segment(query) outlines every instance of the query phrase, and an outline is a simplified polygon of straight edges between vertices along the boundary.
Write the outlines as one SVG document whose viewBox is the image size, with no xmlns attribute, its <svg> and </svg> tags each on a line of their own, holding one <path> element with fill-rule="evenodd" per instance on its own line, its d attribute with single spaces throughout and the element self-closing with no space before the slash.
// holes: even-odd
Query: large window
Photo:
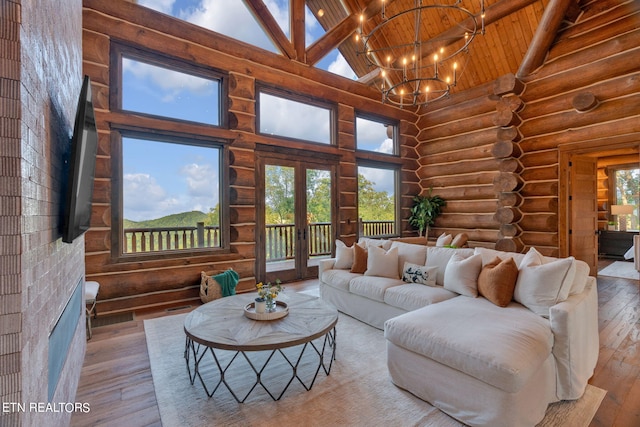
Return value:
<svg viewBox="0 0 640 427">
<path fill-rule="evenodd" d="M 398 235 L 397 216 L 397 179 L 398 173 L 396 169 L 373 166 L 358 166 L 358 212 L 361 223 L 360 236 L 379 237 Z"/>
<path fill-rule="evenodd" d="M 332 144 L 332 109 L 328 107 L 287 98 L 264 92 L 259 93 L 259 131 L 264 134 L 284 137 L 325 144 Z"/>
<path fill-rule="evenodd" d="M 122 109 L 169 118 L 183 120 L 217 126 L 221 125 L 221 80 L 214 75 L 208 76 L 202 76 L 176 69 L 172 69 L 125 56 L 122 59 Z"/>
<path fill-rule="evenodd" d="M 382 120 L 359 117 L 356 117 L 356 146 L 358 150 L 372 151 L 387 154 L 397 154 L 397 150 L 395 141 L 396 125 L 387 123 Z"/>
<path fill-rule="evenodd" d="M 179 255 L 185 256 L 194 251 L 209 251 L 228 248 L 228 202 L 221 196 L 226 174 L 226 149 L 223 141 L 211 136 L 212 126 L 219 127 L 224 126 L 224 75 L 216 71 L 184 61 L 116 44 L 113 51 L 112 87 L 119 89 L 112 98 L 112 108 L 122 113 L 121 121 L 113 126 L 120 132 L 113 155 L 119 179 L 114 181 L 116 194 L 112 214 L 114 231 L 113 256 L 163 257 Z"/>
<path fill-rule="evenodd" d="M 192 145 L 185 141 L 170 141 L 142 139 L 124 136 L 122 140 L 122 198 L 123 230 L 122 253 L 127 254 L 214 248 L 221 246 L 220 219 L 222 147 L 214 145 Z"/>
<path fill-rule="evenodd" d="M 612 210 L 615 210 L 614 205 L 627 207 L 631 213 L 627 214 L 626 209 L 624 214 L 617 216 L 618 223 L 625 222 L 627 230 L 638 230 L 640 227 L 639 222 L 640 190 L 640 169 L 637 164 L 632 165 L 611 167 L 608 174 L 610 181 L 610 201 L 612 206 Z"/>
</svg>

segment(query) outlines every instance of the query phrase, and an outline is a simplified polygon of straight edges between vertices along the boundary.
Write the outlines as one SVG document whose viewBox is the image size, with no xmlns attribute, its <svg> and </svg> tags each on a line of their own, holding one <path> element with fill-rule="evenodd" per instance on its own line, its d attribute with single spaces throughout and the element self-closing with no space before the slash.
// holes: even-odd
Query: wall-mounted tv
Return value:
<svg viewBox="0 0 640 427">
<path fill-rule="evenodd" d="M 63 215 L 63 221 L 62 238 L 63 242 L 70 243 L 89 229 L 91 214 L 98 138 L 94 113 L 90 78 L 85 76 L 81 90 L 76 114 L 73 135 L 71 141 L 71 152 L 69 162 L 69 171 Z"/>
</svg>

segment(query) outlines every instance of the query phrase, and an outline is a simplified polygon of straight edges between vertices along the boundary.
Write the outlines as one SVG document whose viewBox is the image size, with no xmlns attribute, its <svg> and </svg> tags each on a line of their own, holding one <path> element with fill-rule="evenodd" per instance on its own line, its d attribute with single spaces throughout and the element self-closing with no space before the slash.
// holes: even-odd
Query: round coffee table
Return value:
<svg viewBox="0 0 640 427">
<path fill-rule="evenodd" d="M 335 358 L 337 310 L 316 297 L 298 293 L 288 293 L 280 296 L 279 300 L 287 302 L 289 314 L 281 319 L 260 321 L 247 318 L 244 314 L 244 307 L 255 299 L 255 294 L 242 294 L 218 299 L 203 305 L 187 315 L 184 324 L 186 339 L 184 355 L 191 383 L 198 377 L 208 396 L 212 397 L 220 385 L 224 385 L 238 402 L 242 403 L 259 386 L 266 391 L 273 400 L 279 400 L 296 379 L 307 391 L 311 389 L 321 368 L 328 376 Z M 286 385 L 279 393 L 271 391 L 266 383 L 271 369 L 277 370 L 276 376 L 280 379 L 285 379 Z M 251 384 L 243 384 L 241 397 L 233 375 L 240 373 L 244 382 L 252 374 L 256 380 Z M 303 378 L 299 371 L 303 360 L 307 368 L 312 357 L 315 373 Z M 254 357 L 254 352 L 262 352 L 261 357 Z"/>
</svg>

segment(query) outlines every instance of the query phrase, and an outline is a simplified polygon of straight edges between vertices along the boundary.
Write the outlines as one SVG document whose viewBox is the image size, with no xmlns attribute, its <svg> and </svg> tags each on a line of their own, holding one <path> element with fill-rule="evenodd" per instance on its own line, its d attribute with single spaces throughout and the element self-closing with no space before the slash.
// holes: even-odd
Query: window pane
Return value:
<svg viewBox="0 0 640 427">
<path fill-rule="evenodd" d="M 280 136 L 327 144 L 331 144 L 331 113 L 330 109 L 291 100 L 260 92 L 259 98 L 260 106 L 260 133 Z"/>
<path fill-rule="evenodd" d="M 390 154 L 396 154 L 395 146 L 393 138 L 395 125 L 390 125 L 380 122 L 358 117 L 356 119 L 356 139 L 357 149 Z"/>
<path fill-rule="evenodd" d="M 633 168 L 631 169 L 619 169 L 615 171 L 616 194 L 615 196 L 615 205 L 630 205 L 634 206 L 634 210 L 632 214 L 619 216 L 618 221 L 622 221 L 626 222 L 626 230 L 637 230 L 640 228 L 639 224 L 640 188 L 640 168 Z"/>
<path fill-rule="evenodd" d="M 359 217 L 363 223 L 363 236 L 385 236 L 397 234 L 396 230 L 395 217 L 396 210 L 395 187 L 396 172 L 391 169 L 364 167 L 358 166 L 358 207 Z"/>
<path fill-rule="evenodd" d="M 219 110 L 220 100 L 220 81 L 216 79 L 207 79 L 123 57 L 122 62 L 123 83 L 122 94 L 123 109 L 160 116 L 197 122 L 213 125 L 220 125 L 220 114 Z"/>
<path fill-rule="evenodd" d="M 128 138 L 123 138 L 123 171 L 122 182 L 124 230 L 123 252 L 128 253 L 220 247 L 220 167 L 221 149 L 217 147 L 206 147 L 184 144 Z"/>
</svg>

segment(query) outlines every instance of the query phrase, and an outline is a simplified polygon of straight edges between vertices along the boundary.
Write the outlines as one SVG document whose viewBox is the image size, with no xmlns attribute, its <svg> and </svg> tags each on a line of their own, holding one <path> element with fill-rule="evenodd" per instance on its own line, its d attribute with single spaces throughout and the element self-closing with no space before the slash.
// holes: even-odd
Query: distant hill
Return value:
<svg viewBox="0 0 640 427">
<path fill-rule="evenodd" d="M 151 220 L 137 221 L 132 221 L 124 218 L 123 228 L 153 228 L 176 227 L 194 226 L 199 222 L 205 222 L 208 216 L 204 212 L 198 211 L 193 211 L 189 212 L 174 214 Z"/>
</svg>

